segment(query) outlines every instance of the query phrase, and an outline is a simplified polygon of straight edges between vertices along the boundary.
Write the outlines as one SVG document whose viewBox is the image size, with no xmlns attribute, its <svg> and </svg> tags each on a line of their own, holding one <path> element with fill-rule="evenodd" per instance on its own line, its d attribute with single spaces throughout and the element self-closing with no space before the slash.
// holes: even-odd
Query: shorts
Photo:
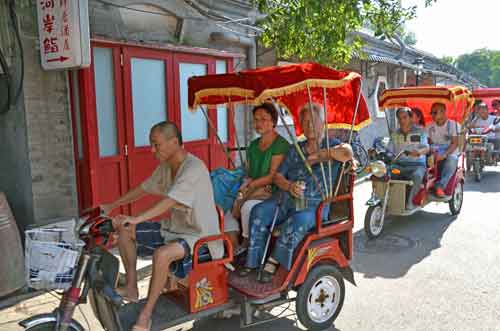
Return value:
<svg viewBox="0 0 500 331">
<path fill-rule="evenodd" d="M 175 238 L 173 235 L 166 238 L 162 235 L 161 226 L 161 222 L 154 222 L 151 221 L 147 222 L 142 222 L 136 226 L 136 235 L 137 255 L 143 257 L 147 257 L 152 256 L 155 250 L 156 249 L 168 243 L 176 242 L 180 244 L 185 248 L 186 252 L 186 256 L 190 255 L 190 248 L 182 238 Z"/>
</svg>

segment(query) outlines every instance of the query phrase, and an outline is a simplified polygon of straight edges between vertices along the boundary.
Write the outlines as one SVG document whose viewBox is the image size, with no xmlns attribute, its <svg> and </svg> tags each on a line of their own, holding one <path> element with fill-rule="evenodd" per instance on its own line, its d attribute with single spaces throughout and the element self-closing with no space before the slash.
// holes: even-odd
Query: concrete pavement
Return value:
<svg viewBox="0 0 500 331">
<path fill-rule="evenodd" d="M 394 219 L 388 224 L 382 237 L 375 241 L 367 241 L 362 228 L 366 208 L 364 204 L 371 194 L 370 182 L 359 184 L 355 189 L 356 211 L 355 256 L 352 263 L 358 287 L 348 284 L 344 307 L 335 324 L 337 330 L 441 330 L 445 331 L 466 330 L 500 330 L 500 181 L 500 169 L 488 168 L 481 184 L 468 180 L 466 184 L 463 209 L 459 217 L 451 217 L 447 204 L 433 204 L 411 217 Z M 29 300 L 0 313 L 0 330 L 18 331 L 16 321 L 35 313 L 49 311 L 57 302 L 40 306 Z M 239 328 L 239 319 L 234 317 L 228 320 L 207 319 L 184 327 L 193 330 L 232 331 Z M 302 330 L 293 317 L 246 329 L 250 331 L 286 330 Z M 87 307 L 82 307 L 93 330 L 101 330 Z M 79 311 L 76 318 L 87 325 Z M 144 282 L 140 284 L 144 290 L 148 284 Z M 282 309 L 276 308 L 273 313 L 279 313 Z"/>
</svg>

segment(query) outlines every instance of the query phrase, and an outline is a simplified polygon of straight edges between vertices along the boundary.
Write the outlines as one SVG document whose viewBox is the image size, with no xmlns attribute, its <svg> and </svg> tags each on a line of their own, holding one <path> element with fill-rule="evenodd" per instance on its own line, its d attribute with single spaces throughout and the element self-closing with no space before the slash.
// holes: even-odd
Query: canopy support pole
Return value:
<svg viewBox="0 0 500 331">
<path fill-rule="evenodd" d="M 237 146 L 239 158 L 241 163 L 244 167 L 244 168 L 248 170 L 247 167 L 247 160 L 245 159 L 244 161 L 243 156 L 241 149 L 241 146 L 239 142 L 238 135 L 236 128 L 235 116 L 231 116 L 233 117 L 232 119 L 234 130 L 235 141 Z M 229 96 L 228 101 L 229 110 L 230 112 L 232 108 L 233 110 L 233 105 L 231 101 L 231 99 Z M 245 97 L 245 107 L 247 107 L 248 103 L 248 99 L 249 98 Z M 236 115 L 236 109 L 234 109 L 234 114 L 232 115 Z"/>
<path fill-rule="evenodd" d="M 353 136 L 353 132 L 355 124 L 355 122 L 359 108 L 360 101 L 362 93 L 362 80 L 360 80 L 360 83 L 358 95 L 352 121 L 350 134 L 349 137 L 348 144 L 351 144 Z M 334 195 L 334 197 L 336 197 L 341 184 L 342 180 L 341 180 L 345 170 L 345 162 L 343 162 L 341 168 L 341 170 L 339 178 L 336 187 Z"/>
<path fill-rule="evenodd" d="M 217 139 L 227 158 L 233 167 L 236 168 L 235 162 L 234 162 L 230 156 L 228 149 L 224 144 L 221 139 L 216 128 L 215 128 L 214 124 L 209 117 L 204 107 L 204 106 L 199 105 L 200 109 L 201 109 L 203 114 L 207 120 L 208 124 L 211 129 L 215 134 Z"/>
<path fill-rule="evenodd" d="M 328 157 L 330 154 L 330 142 L 328 129 L 327 104 L 327 91 L 325 87 L 323 87 L 323 100 L 325 131 L 327 145 L 327 149 Z M 329 183 L 329 187 L 325 188 L 327 189 L 327 196 L 329 197 L 333 196 L 333 189 L 332 168 L 332 162 L 330 158 L 328 158 L 328 167 Z"/>
<path fill-rule="evenodd" d="M 313 132 L 316 138 L 316 143 L 318 151 L 318 155 L 320 155 L 322 138 L 318 133 L 316 127 L 316 120 L 315 115 L 313 110 L 312 99 L 310 88 L 309 84 L 307 84 L 308 99 L 309 105 L 309 109 L 311 113 L 311 117 L 313 124 Z M 328 193 L 329 191 L 324 167 L 323 163 L 320 158 L 320 165 L 324 187 L 324 188 L 326 192 L 326 196 L 328 197 Z M 326 117 L 324 120 L 326 121 Z"/>
</svg>

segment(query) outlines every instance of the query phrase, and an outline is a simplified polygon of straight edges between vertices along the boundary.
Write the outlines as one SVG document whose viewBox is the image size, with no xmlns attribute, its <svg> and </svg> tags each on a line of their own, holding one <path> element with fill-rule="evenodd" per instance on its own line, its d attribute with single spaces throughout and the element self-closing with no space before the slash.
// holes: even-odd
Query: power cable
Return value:
<svg viewBox="0 0 500 331">
<path fill-rule="evenodd" d="M 222 26 L 222 24 L 235 24 L 261 33 L 264 31 L 260 28 L 252 25 L 241 23 L 241 21 L 245 21 L 250 19 L 249 17 L 239 18 L 232 18 L 222 15 L 217 15 L 206 12 L 199 8 L 190 1 L 183 1 L 188 5 L 193 8 L 200 13 L 203 17 L 185 16 L 179 16 L 180 19 L 186 19 L 204 21 L 211 20 L 217 22 L 216 25 L 222 29 L 227 30 L 246 37 L 255 37 L 259 34 L 247 34 Z M 169 13 L 158 12 L 135 8 L 123 5 L 116 4 L 105 0 L 91 0 L 108 6 L 124 9 L 137 12 L 156 15 L 169 17 L 176 16 L 175 14 Z"/>
</svg>

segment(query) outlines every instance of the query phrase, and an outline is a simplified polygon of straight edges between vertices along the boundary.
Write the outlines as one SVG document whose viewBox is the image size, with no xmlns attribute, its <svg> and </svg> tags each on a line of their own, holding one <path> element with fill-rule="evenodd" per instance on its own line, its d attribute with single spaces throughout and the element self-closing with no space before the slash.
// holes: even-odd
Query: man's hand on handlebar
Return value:
<svg viewBox="0 0 500 331">
<path fill-rule="evenodd" d="M 114 208 L 112 204 L 103 204 L 99 206 L 99 207 L 104 215 L 109 215 L 109 214 Z"/>
<path fill-rule="evenodd" d="M 126 228 L 132 225 L 136 225 L 140 223 L 137 218 L 131 216 L 123 215 L 118 215 L 112 218 L 113 226 L 116 229 L 118 229 L 122 227 L 122 226 Z"/>
</svg>

